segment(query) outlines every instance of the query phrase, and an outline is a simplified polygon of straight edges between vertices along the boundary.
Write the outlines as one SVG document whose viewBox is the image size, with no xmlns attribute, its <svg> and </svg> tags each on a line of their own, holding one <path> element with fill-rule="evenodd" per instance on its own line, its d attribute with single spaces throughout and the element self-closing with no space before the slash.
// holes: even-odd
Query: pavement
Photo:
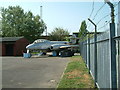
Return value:
<svg viewBox="0 0 120 90">
<path fill-rule="evenodd" d="M 70 60 L 69 61 L 69 57 L 64 58 L 58 57 L 34 57 L 30 58 L 16 57 L 2 57 L 2 87 L 5 88 L 56 88 L 59 82 L 64 71 L 66 66 Z"/>
</svg>

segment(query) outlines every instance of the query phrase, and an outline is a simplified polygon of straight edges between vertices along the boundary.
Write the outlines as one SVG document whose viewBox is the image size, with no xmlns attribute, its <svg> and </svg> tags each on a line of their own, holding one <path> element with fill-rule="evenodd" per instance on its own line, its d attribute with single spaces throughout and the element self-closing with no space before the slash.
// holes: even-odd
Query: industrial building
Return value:
<svg viewBox="0 0 120 90">
<path fill-rule="evenodd" d="M 24 53 L 22 52 L 26 52 L 26 47 L 29 43 L 29 42 L 26 38 L 22 37 L 1 37 L 0 40 L 0 55 L 3 56 L 20 56 Z"/>
</svg>

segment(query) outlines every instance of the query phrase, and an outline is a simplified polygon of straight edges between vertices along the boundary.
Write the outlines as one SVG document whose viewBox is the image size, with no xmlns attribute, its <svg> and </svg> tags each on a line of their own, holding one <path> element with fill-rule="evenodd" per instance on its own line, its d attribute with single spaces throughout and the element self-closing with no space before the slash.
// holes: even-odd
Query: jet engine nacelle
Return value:
<svg viewBox="0 0 120 90">
<path fill-rule="evenodd" d="M 67 46 L 64 44 L 55 44 L 50 46 L 52 47 L 49 49 L 53 50 L 57 50 L 60 49 L 61 46 Z"/>
</svg>

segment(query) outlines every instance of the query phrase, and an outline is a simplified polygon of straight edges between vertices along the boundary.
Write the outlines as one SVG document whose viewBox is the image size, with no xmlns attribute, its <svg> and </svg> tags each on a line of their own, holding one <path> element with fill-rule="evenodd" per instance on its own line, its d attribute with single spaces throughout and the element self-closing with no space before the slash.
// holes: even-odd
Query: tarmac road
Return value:
<svg viewBox="0 0 120 90">
<path fill-rule="evenodd" d="M 63 73 L 68 62 L 70 61 L 69 58 L 53 57 L 35 58 L 35 57 L 27 59 L 28 58 L 18 57 L 2 57 L 2 87 L 5 88 L 56 88 Z"/>
</svg>

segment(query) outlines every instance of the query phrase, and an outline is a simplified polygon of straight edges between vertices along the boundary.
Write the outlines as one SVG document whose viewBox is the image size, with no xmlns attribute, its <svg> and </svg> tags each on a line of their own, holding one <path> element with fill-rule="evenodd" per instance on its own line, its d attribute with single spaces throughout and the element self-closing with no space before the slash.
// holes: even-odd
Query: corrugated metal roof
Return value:
<svg viewBox="0 0 120 90">
<path fill-rule="evenodd" d="M 25 38 L 23 37 L 0 37 L 0 42 L 4 42 L 11 41 L 16 41 L 22 38 Z"/>
</svg>

